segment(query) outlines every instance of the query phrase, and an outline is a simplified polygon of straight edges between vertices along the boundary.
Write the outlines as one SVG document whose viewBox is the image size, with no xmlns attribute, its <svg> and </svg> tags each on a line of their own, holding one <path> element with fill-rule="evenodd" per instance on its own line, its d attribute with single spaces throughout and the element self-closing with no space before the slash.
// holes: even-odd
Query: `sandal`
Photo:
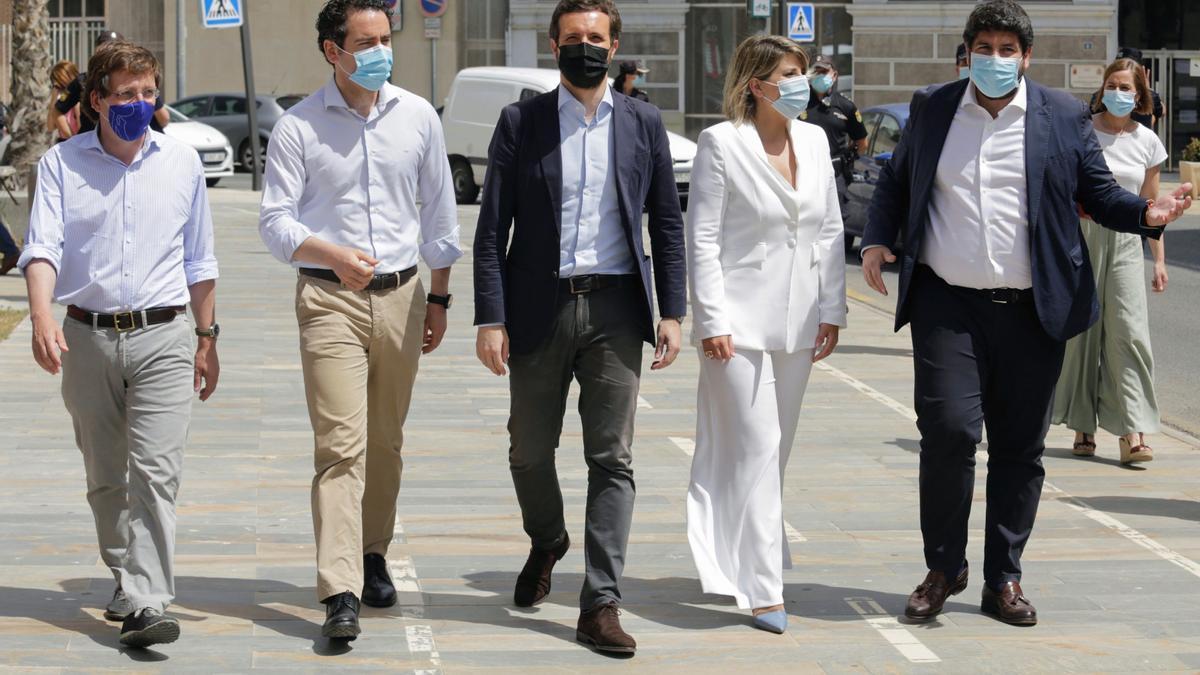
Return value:
<svg viewBox="0 0 1200 675">
<path fill-rule="evenodd" d="M 1072 454 L 1079 457 L 1091 457 L 1095 455 L 1096 447 L 1093 437 L 1086 434 L 1080 434 L 1084 440 L 1075 442 L 1072 448 Z"/>
<path fill-rule="evenodd" d="M 1123 436 L 1119 438 L 1119 444 L 1122 464 L 1128 464 L 1153 461 L 1153 449 L 1144 443 L 1144 435 L 1139 434 L 1139 445 L 1133 445 Z"/>
</svg>

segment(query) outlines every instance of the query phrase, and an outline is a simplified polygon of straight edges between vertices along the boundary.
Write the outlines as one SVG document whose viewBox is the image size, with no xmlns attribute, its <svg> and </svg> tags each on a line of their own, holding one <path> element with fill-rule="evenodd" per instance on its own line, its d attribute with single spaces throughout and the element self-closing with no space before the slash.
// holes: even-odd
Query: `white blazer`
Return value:
<svg viewBox="0 0 1200 675">
<path fill-rule="evenodd" d="M 797 166 L 796 189 L 770 165 L 754 124 L 723 122 L 702 131 L 692 174 L 686 223 L 694 341 L 730 334 L 735 348 L 792 352 L 813 348 L 820 322 L 846 327 L 844 233 L 827 136 L 818 126 L 794 120 L 789 128 Z"/>
</svg>

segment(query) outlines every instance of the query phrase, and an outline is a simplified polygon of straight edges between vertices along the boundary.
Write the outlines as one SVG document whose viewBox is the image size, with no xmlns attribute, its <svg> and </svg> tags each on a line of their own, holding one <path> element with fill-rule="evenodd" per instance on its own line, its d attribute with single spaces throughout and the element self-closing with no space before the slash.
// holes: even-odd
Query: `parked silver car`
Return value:
<svg viewBox="0 0 1200 675">
<path fill-rule="evenodd" d="M 249 139 L 248 118 L 245 95 L 236 93 L 214 93 L 187 97 L 169 105 L 189 118 L 209 125 L 219 130 L 228 140 L 231 147 L 235 149 L 235 161 L 244 171 L 253 168 Z M 260 139 L 260 153 L 265 162 L 266 146 L 275 123 L 286 110 L 303 99 L 303 95 L 258 95 L 257 100 L 257 123 Z"/>
</svg>

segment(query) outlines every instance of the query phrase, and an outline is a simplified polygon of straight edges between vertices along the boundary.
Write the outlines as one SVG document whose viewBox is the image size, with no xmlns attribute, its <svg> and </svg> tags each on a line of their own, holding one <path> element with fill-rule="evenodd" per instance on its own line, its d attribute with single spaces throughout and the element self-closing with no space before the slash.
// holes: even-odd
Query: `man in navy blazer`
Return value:
<svg viewBox="0 0 1200 675">
<path fill-rule="evenodd" d="M 1076 202 L 1102 226 L 1155 238 L 1190 205 L 1189 185 L 1150 203 L 1118 186 L 1108 169 L 1085 106 L 1068 94 L 1046 88 L 1023 76 L 1030 59 L 1034 31 L 1024 10 L 1013 0 L 991 0 L 973 10 L 962 37 L 970 53 L 971 78 L 918 92 L 911 104 L 909 122 L 890 162 L 880 174 L 862 243 L 864 276 L 875 291 L 886 294 L 880 266 L 897 260 L 888 247 L 904 232 L 895 329 L 911 322 L 915 373 L 915 405 L 921 437 L 920 472 L 921 524 L 928 575 L 909 598 L 905 614 L 915 620 L 930 620 L 940 612 L 946 599 L 967 586 L 967 529 L 974 485 L 974 455 L 985 421 L 988 435 L 988 476 L 982 611 L 1013 625 L 1034 625 L 1037 613 L 1020 588 L 1020 558 L 1033 526 L 1044 476 L 1041 459 L 1065 343 L 1099 318 L 1093 275 L 1081 233 Z"/>
<path fill-rule="evenodd" d="M 544 600 L 550 589 L 552 568 L 570 547 L 554 460 L 571 379 L 579 380 L 584 452 L 589 470 L 585 533 L 585 574 L 576 639 L 598 650 L 632 654 L 637 643 L 622 630 L 618 619 L 619 588 L 634 503 L 631 449 L 644 341 L 657 346 L 653 369 L 669 367 L 680 349 L 680 321 L 686 309 L 683 227 L 667 135 L 657 108 L 610 89 L 606 73 L 619 44 L 620 16 L 611 0 L 561 0 L 551 18 L 550 41 L 563 78 L 557 90 L 504 108 L 494 133 L 474 246 L 477 355 L 498 376 L 510 369 L 510 468 L 532 550 L 514 588 L 514 604 L 528 607 Z M 648 210 L 652 259 L 643 252 L 642 207 Z M 655 330 L 653 292 L 656 286 L 661 320 Z"/>
</svg>

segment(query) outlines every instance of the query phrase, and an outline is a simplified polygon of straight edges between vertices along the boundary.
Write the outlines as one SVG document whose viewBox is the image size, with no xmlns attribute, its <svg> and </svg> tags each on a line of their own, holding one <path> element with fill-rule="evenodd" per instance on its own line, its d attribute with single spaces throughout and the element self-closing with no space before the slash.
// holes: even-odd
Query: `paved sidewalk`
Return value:
<svg viewBox="0 0 1200 675">
<path fill-rule="evenodd" d="M 303 397 L 293 307 L 294 276 L 266 253 L 257 236 L 257 195 L 224 190 L 212 192 L 218 229 L 222 378 L 214 399 L 196 405 L 179 509 L 178 600 L 171 610 L 183 620 L 183 639 L 154 651 L 118 650 L 116 626 L 100 616 L 113 584 L 99 562 L 80 461 L 55 379 L 37 370 L 29 354 L 27 321 L 0 348 L 0 470 L 7 478 L 0 505 L 0 668 L 73 670 L 310 671 L 332 667 L 419 672 L 628 670 L 661 672 L 1040 671 L 1200 670 L 1200 452 L 1165 436 L 1154 437 L 1158 460 L 1142 470 L 1117 465 L 1115 438 L 1100 437 L 1100 458 L 1071 459 L 1069 434 L 1056 429 L 1046 461 L 1049 483 L 1026 559 L 1025 589 L 1042 614 L 1039 627 L 1011 628 L 978 614 L 980 579 L 951 601 L 939 621 L 916 627 L 899 620 L 907 594 L 924 574 L 917 517 L 917 435 L 911 419 L 911 362 L 907 334 L 892 334 L 890 315 L 855 300 L 840 351 L 813 375 L 784 493 L 796 568 L 785 574 L 791 629 L 782 637 L 755 631 L 731 601 L 699 592 L 682 521 L 694 425 L 697 355 L 688 349 L 673 368 L 644 376 L 635 452 L 638 499 L 623 589 L 623 622 L 641 646 L 634 660 L 617 660 L 594 654 L 573 642 L 583 555 L 577 545 L 559 566 L 549 602 L 529 611 L 511 606 L 511 586 L 527 552 L 506 463 L 507 382 L 489 374 L 474 360 L 469 254 L 454 270 L 450 335 L 440 350 L 424 360 L 408 428 L 404 482 L 391 565 L 401 591 L 400 606 L 364 612 L 364 636 L 336 653 L 320 637 L 309 502 L 311 440 Z M 559 462 L 572 538 L 581 543 L 586 474 L 575 413 L 566 422 Z M 981 568 L 982 493 L 976 494 L 972 565 Z M 13 278 L 0 278 L 0 300 L 24 291 Z M 471 240 L 476 208 L 463 208 L 464 243 Z"/>
</svg>

